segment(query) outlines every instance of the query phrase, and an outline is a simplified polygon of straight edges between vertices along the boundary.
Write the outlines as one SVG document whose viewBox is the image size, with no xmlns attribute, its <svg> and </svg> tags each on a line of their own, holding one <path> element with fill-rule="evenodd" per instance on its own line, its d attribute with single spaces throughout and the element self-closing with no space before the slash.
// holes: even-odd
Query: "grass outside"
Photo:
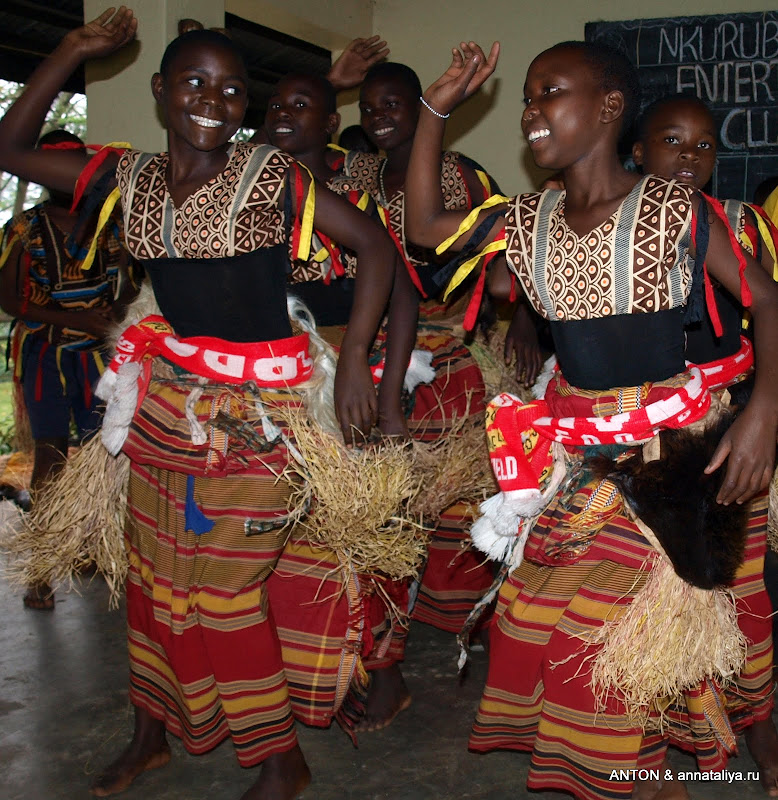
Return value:
<svg viewBox="0 0 778 800">
<path fill-rule="evenodd" d="M 4 360 L 0 355 L 0 454 L 11 453 L 11 444 L 13 437 L 14 418 L 13 411 L 13 369 L 11 364 L 6 371 Z M 0 320 L 0 342 L 6 342 L 10 328 L 10 322 Z"/>
</svg>

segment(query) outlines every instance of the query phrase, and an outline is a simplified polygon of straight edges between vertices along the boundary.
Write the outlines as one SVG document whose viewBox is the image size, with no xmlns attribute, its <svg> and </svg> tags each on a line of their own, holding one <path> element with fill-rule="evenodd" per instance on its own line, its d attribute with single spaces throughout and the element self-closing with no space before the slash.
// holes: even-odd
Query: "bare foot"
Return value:
<svg viewBox="0 0 778 800">
<path fill-rule="evenodd" d="M 256 783 L 242 796 L 240 800 L 292 800 L 310 784 L 311 774 L 298 744 L 291 750 L 270 756 L 263 763 L 260 776 Z"/>
<path fill-rule="evenodd" d="M 26 608 L 38 610 L 53 610 L 55 607 L 55 602 L 54 593 L 50 586 L 46 584 L 37 584 L 29 586 L 23 598 L 23 603 Z"/>
<path fill-rule="evenodd" d="M 402 675 L 399 665 L 395 663 L 387 668 L 371 671 L 370 676 L 370 685 L 367 698 L 365 715 L 361 721 L 357 724 L 356 729 L 361 732 L 368 732 L 380 730 L 388 726 L 398 714 L 409 707 L 411 703 L 411 697 Z"/>
<path fill-rule="evenodd" d="M 767 793 L 771 797 L 778 797 L 778 735 L 772 717 L 755 722 L 745 731 L 745 739 L 749 752 L 759 768 L 760 776 L 760 782 Z"/>
<path fill-rule="evenodd" d="M 119 793 L 128 788 L 135 778 L 146 771 L 164 766 L 171 760 L 171 753 L 166 740 L 164 723 L 152 717 L 144 710 L 136 708 L 135 719 L 135 729 L 132 741 L 120 756 L 106 768 L 90 787 L 90 791 L 93 795 L 104 797 Z"/>
<path fill-rule="evenodd" d="M 670 765 L 669 758 L 666 756 L 659 771 L 661 777 L 657 780 L 636 780 L 633 791 L 632 800 L 689 800 L 690 797 L 684 783 L 677 779 L 677 773 Z M 672 778 L 665 778 L 665 775 L 672 775 Z"/>
</svg>

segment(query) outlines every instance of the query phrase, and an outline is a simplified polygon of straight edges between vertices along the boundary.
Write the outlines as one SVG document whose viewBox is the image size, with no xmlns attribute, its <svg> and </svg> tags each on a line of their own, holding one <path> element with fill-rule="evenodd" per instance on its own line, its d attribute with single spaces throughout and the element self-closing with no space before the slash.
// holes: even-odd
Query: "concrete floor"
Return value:
<svg viewBox="0 0 778 800">
<path fill-rule="evenodd" d="M 19 592 L 0 581 L 0 800 L 71 800 L 90 797 L 87 789 L 92 775 L 120 751 L 130 736 L 131 718 L 126 689 L 127 670 L 123 611 L 108 612 L 106 587 L 98 580 L 84 588 L 82 595 L 60 593 L 54 613 L 24 610 Z M 545 799 L 562 796 L 525 791 L 528 756 L 504 752 L 481 756 L 466 751 L 468 732 L 486 674 L 485 654 L 475 653 L 468 679 L 461 685 L 456 678 L 454 637 L 418 624 L 411 630 L 404 672 L 415 701 L 388 730 L 363 736 L 358 750 L 335 725 L 330 730 L 300 729 L 300 739 L 314 778 L 303 800 L 488 800 L 511 800 L 522 797 Z M 177 740 L 172 740 L 174 759 L 167 768 L 142 775 L 123 796 L 127 800 L 236 800 L 255 779 L 254 773 L 239 768 L 229 741 L 200 758 L 188 755 Z M 765 796 L 756 780 L 727 785 L 719 782 L 688 785 L 694 800 L 743 800 Z M 757 768 L 745 753 L 730 762 L 730 769 L 746 772 Z M 694 770 L 693 759 L 674 753 L 674 764 L 680 770 Z"/>
</svg>

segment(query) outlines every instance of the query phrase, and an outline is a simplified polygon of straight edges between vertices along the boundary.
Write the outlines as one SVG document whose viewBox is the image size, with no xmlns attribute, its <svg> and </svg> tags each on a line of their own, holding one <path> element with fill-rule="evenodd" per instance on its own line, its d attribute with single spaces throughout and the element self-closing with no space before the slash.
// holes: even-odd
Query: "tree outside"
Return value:
<svg viewBox="0 0 778 800">
<path fill-rule="evenodd" d="M 61 92 L 53 103 L 42 131 L 41 135 L 55 129 L 63 128 L 84 139 L 86 131 L 86 97 L 81 94 Z M 15 214 L 39 202 L 44 191 L 42 187 L 19 180 L 14 176 L 0 172 L 0 226 L 4 226 Z M 23 91 L 24 84 L 0 80 L 0 115 L 4 115 L 12 103 Z"/>
</svg>

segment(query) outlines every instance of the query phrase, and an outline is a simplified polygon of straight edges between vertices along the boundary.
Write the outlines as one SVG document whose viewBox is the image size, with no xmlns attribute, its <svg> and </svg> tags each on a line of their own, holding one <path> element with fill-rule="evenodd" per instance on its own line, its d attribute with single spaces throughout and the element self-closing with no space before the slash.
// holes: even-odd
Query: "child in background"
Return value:
<svg viewBox="0 0 778 800">
<path fill-rule="evenodd" d="M 328 637 L 334 638 L 332 620 L 349 619 L 349 598 L 343 586 L 323 588 L 320 574 L 325 567 L 334 584 L 341 573 L 336 555 L 320 546 L 311 546 L 303 534 L 292 536 L 268 583 L 286 664 L 301 665 L 307 661 L 303 649 L 310 646 L 302 632 L 319 639 L 318 650 L 323 654 Z M 286 76 L 278 83 L 269 101 L 264 126 L 272 143 L 305 165 L 319 182 L 338 193 L 343 153 L 327 146 L 339 125 L 334 87 L 321 76 L 297 73 Z M 354 287 L 359 264 L 354 252 L 317 232 L 309 258 L 303 261 L 290 252 L 288 275 L 290 293 L 302 299 L 315 317 L 320 335 L 338 348 L 352 309 Z M 384 727 L 411 702 L 399 665 L 401 655 L 392 644 L 392 621 L 381 596 L 403 594 L 407 605 L 407 587 L 375 576 L 360 575 L 361 601 L 370 622 L 374 647 L 361 659 L 370 676 L 365 719 L 356 722 L 358 729 Z M 390 435 L 408 436 L 400 398 L 416 332 L 417 296 L 399 256 L 396 260 L 394 287 L 388 313 L 385 363 L 377 397 L 382 430 Z M 327 674 L 338 676 L 321 654 L 316 664 L 299 671 L 290 690 L 296 717 L 309 724 L 326 725 L 330 721 L 312 695 L 326 696 L 331 688 Z M 375 203 L 361 192 L 345 192 L 344 197 L 377 219 Z M 343 664 L 339 648 L 332 653 Z M 375 591 L 374 582 L 381 582 L 381 591 Z M 339 646 L 348 640 L 341 635 Z"/>
<path fill-rule="evenodd" d="M 17 362 L 15 371 L 22 384 L 25 406 L 34 442 L 34 463 L 31 484 L 32 499 L 44 483 L 58 474 L 66 460 L 72 419 L 80 442 L 96 432 L 101 424 L 100 401 L 94 390 L 109 359 L 102 341 L 136 291 L 128 273 L 131 260 L 123 246 L 122 219 L 115 213 L 101 235 L 92 263 L 87 270 L 82 269 L 97 218 L 79 220 L 77 214 L 71 213 L 72 195 L 48 189 L 49 199 L 15 216 L 9 223 L 1 251 L 8 254 L 0 276 L 0 307 L 18 321 L 13 335 Z M 75 150 L 86 155 L 86 145 L 76 136 L 62 129 L 42 135 L 37 148 L 44 150 Z M 26 608 L 52 610 L 56 602 L 50 586 L 30 586 L 23 599 Z"/>
<path fill-rule="evenodd" d="M 641 119 L 637 141 L 633 146 L 633 159 L 645 174 L 657 174 L 701 190 L 709 183 L 715 166 L 717 150 L 716 127 L 708 107 L 695 96 L 677 95 L 658 100 L 646 109 Z M 710 316 L 686 326 L 687 340 L 687 360 L 697 364 L 703 364 L 731 356 L 741 349 L 741 333 L 742 305 L 720 286 L 714 287 L 717 308 L 723 328 L 723 335 L 716 336 Z M 773 225 L 755 209 L 742 202 L 723 199 L 730 224 L 749 253 L 760 261 L 771 276 L 775 270 Z M 762 218 L 762 229 L 770 234 L 765 238 L 758 225 Z"/>
<path fill-rule="evenodd" d="M 344 129 L 340 134 L 338 141 L 338 145 L 345 150 L 366 153 L 378 154 L 378 149 L 369 139 L 360 125 L 351 125 Z"/>
<path fill-rule="evenodd" d="M 483 411 L 484 385 L 479 367 L 463 341 L 460 327 L 471 287 L 461 287 L 451 300 L 443 301 L 444 282 L 438 273 L 447 265 L 430 250 L 417 247 L 405 232 L 405 184 L 410 153 L 420 108 L 420 85 L 416 73 L 406 65 L 388 62 L 370 68 L 360 89 L 361 126 L 374 146 L 385 153 L 385 157 L 353 152 L 346 155 L 340 189 L 367 191 L 380 208 L 418 288 L 423 288 L 426 298 L 420 302 L 417 347 L 432 352 L 437 379 L 431 384 L 418 387 L 407 422 L 412 437 L 430 442 L 446 436 L 456 418 L 461 420 L 465 414 L 478 419 Z M 430 543 L 428 559 L 411 617 L 450 632 L 459 632 L 470 610 L 492 579 L 491 566 L 464 546 L 472 518 L 468 504 L 457 503 L 443 514 Z M 498 190 L 495 183 L 476 163 L 458 153 L 445 152 L 435 191 L 444 196 L 448 208 L 470 209 Z"/>
<path fill-rule="evenodd" d="M 701 190 L 710 182 L 715 165 L 717 148 L 716 127 L 708 107 L 696 97 L 677 95 L 658 100 L 645 111 L 639 126 L 639 137 L 633 147 L 633 160 L 645 172 L 671 177 Z M 741 304 L 718 284 L 714 288 L 716 303 L 724 330 L 722 337 L 717 337 L 709 317 L 686 326 L 687 359 L 706 367 L 720 369 L 722 359 L 734 360 L 745 346 L 750 349 L 750 343 L 744 340 L 741 347 L 741 320 L 747 324 Z M 756 256 L 768 273 L 778 279 L 774 257 L 776 236 L 775 228 L 767 216 L 761 229 L 757 217 L 761 211 L 738 201 L 725 201 L 725 208 L 742 245 L 752 255 Z M 729 381 L 720 388 L 729 390 L 734 402 L 742 404 L 752 384 L 750 376 L 753 360 L 748 359 L 745 367 L 728 370 Z M 769 547 L 760 545 L 764 559 L 764 579 L 773 609 L 778 609 L 778 555 Z M 778 636 L 778 616 L 772 616 L 773 640 Z M 763 230 L 769 232 L 766 239 Z"/>
</svg>

